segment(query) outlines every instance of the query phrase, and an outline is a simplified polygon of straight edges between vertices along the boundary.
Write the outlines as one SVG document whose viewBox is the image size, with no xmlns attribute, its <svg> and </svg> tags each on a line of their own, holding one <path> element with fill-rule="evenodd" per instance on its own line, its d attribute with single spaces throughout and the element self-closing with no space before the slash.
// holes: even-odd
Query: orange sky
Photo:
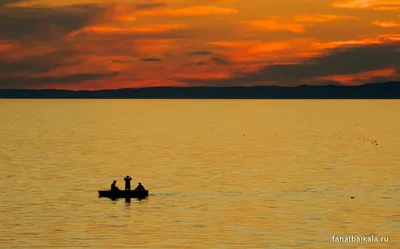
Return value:
<svg viewBox="0 0 400 249">
<path fill-rule="evenodd" d="M 302 84 L 344 84 L 351 85 L 400 79 L 400 1 L 396 0 L 223 0 L 129 0 L 110 1 L 90 0 L 64 0 L 50 1 L 0 0 L 0 88 L 51 88 L 74 89 L 103 89 L 167 85 L 184 86 L 276 85 L 291 86 Z"/>
</svg>

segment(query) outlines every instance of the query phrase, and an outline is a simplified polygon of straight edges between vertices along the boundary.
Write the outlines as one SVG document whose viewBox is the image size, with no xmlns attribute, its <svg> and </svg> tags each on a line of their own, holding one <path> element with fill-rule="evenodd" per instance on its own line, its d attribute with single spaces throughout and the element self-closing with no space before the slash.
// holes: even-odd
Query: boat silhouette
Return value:
<svg viewBox="0 0 400 249">
<path fill-rule="evenodd" d="M 128 191 L 122 190 L 118 190 L 114 191 L 108 190 L 100 190 L 98 191 L 99 195 L 99 198 L 105 197 L 106 198 L 116 199 L 121 198 L 129 198 L 144 199 L 148 197 L 149 191 L 147 190 L 137 191 L 139 190 L 126 190 Z"/>
</svg>

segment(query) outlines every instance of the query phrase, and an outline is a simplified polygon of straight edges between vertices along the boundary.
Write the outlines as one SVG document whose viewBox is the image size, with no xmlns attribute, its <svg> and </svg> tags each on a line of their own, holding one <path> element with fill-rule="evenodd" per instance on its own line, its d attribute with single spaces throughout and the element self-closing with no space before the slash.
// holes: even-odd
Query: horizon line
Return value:
<svg viewBox="0 0 400 249">
<path fill-rule="evenodd" d="M 384 82 L 365 83 L 357 85 L 332 84 L 326 84 L 322 85 L 316 84 L 303 84 L 291 86 L 268 85 L 238 86 L 189 86 L 191 85 L 185 86 L 160 86 L 138 87 L 106 89 L 87 90 L 83 89 L 67 89 L 45 88 L 41 89 L 33 88 L 0 88 L 0 91 L 8 91 L 12 90 L 14 91 L 18 90 L 19 91 L 23 90 L 30 91 L 60 91 L 83 92 L 109 91 L 128 90 L 148 89 L 163 88 L 195 88 L 265 88 L 269 87 L 282 88 L 286 88 L 309 87 L 360 87 L 369 85 L 390 84 L 396 83 L 400 84 L 400 81 L 382 81 Z"/>
</svg>

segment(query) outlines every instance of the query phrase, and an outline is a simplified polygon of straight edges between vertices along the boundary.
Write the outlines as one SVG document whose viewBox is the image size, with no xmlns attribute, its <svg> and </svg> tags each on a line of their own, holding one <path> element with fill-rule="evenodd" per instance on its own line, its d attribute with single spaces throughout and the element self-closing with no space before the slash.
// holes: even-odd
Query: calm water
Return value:
<svg viewBox="0 0 400 249">
<path fill-rule="evenodd" d="M 0 248 L 219 248 L 313 248 L 398 248 L 400 241 L 400 168 L 400 101 L 354 100 L 165 100 L 0 100 L 0 189 Z M 123 177 L 128 174 L 133 177 L 134 187 L 140 180 L 152 195 L 146 200 L 127 202 L 98 198 L 97 190 L 107 189 L 115 178 L 119 187 L 123 187 Z M 389 237 L 389 242 L 334 243 L 331 236 L 370 235 Z"/>
</svg>

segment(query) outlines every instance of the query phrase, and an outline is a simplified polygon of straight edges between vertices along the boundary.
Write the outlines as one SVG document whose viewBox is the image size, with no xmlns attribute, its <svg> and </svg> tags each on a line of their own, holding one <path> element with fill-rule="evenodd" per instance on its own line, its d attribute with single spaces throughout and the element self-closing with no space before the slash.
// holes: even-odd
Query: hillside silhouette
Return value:
<svg viewBox="0 0 400 249">
<path fill-rule="evenodd" d="M 367 84 L 356 86 L 330 85 L 304 85 L 293 87 L 265 86 L 241 87 L 159 87 L 137 88 L 106 90 L 83 91 L 65 90 L 57 90 L 47 89 L 41 90 L 19 89 L 0 89 L 0 98 L 52 98 L 73 99 L 75 98 L 92 99 L 400 99 L 400 82 L 383 82 L 381 83 Z"/>
</svg>

